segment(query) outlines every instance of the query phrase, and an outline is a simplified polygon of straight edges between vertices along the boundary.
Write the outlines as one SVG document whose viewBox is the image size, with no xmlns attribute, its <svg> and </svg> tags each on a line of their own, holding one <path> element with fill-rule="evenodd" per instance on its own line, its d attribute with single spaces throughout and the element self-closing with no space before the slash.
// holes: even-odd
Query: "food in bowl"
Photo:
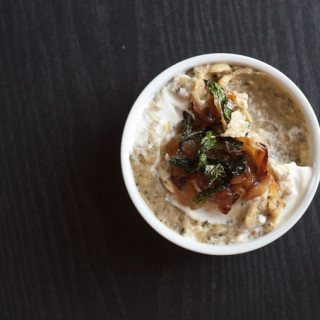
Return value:
<svg viewBox="0 0 320 320">
<path fill-rule="evenodd" d="M 204 243 L 215 244 L 225 244 L 242 242 L 254 239 L 273 230 L 283 222 L 295 203 L 298 195 L 303 195 L 313 174 L 310 166 L 310 138 L 305 119 L 294 99 L 270 77 L 263 72 L 247 67 L 222 63 L 216 63 L 199 66 L 177 76 L 160 89 L 146 107 L 137 128 L 134 145 L 130 153 L 130 161 L 136 185 L 142 197 L 158 219 L 170 228 L 183 235 Z"/>
</svg>

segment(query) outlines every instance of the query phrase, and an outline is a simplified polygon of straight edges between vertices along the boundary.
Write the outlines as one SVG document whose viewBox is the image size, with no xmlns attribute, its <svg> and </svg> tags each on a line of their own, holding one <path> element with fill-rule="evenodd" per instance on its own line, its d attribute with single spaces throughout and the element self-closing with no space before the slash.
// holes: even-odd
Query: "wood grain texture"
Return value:
<svg viewBox="0 0 320 320">
<path fill-rule="evenodd" d="M 212 52 L 230 52 L 248 55 L 262 60 L 280 69 L 300 87 L 320 117 L 319 72 L 320 1 L 271 1 L 199 1 L 175 1 L 57 0 L 47 1 L 0 0 L 0 290 L 0 319 L 91 319 L 318 319 L 320 312 L 320 220 L 319 216 L 320 198 L 319 190 L 306 214 L 291 231 L 271 245 L 254 252 L 238 256 L 212 257 L 189 252 L 170 243 L 154 232 L 141 218 L 130 201 L 122 180 L 119 159 L 121 133 L 128 113 L 137 95 L 151 79 L 171 64 L 195 55 Z"/>
</svg>

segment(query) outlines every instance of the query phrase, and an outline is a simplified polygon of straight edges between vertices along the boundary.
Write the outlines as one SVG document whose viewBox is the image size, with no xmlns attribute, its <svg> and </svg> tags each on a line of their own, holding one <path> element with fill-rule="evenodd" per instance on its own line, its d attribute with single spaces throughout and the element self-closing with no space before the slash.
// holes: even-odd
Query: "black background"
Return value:
<svg viewBox="0 0 320 320">
<path fill-rule="evenodd" d="M 283 71 L 303 90 L 319 118 L 320 1 L 174 1 L 170 0 L 148 1 L 62 0 L 0 0 L 0 311 L 0 319 L 268 319 L 318 319 L 320 312 L 320 245 L 319 191 L 307 212 L 294 228 L 276 242 L 254 252 L 237 256 L 219 257 L 200 255 L 175 246 L 154 232 L 142 219 L 131 202 L 123 183 L 120 167 L 120 139 L 127 115 L 135 99 L 148 82 L 167 67 L 183 59 L 203 53 L 222 52 L 239 53 L 260 59 Z"/>
</svg>

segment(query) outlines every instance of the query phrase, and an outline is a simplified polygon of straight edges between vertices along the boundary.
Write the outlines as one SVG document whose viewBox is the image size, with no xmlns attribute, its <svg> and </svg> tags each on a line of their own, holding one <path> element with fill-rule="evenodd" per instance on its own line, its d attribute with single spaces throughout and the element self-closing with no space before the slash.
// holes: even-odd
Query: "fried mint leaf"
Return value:
<svg viewBox="0 0 320 320">
<path fill-rule="evenodd" d="M 231 119 L 231 114 L 233 110 L 227 107 L 228 103 L 228 100 L 224 92 L 224 89 L 219 86 L 216 82 L 209 80 L 204 80 L 206 86 L 209 91 L 214 97 L 214 102 L 216 106 L 221 108 L 221 113 L 226 123 L 229 123 Z"/>
<path fill-rule="evenodd" d="M 219 169 L 215 168 L 216 172 L 220 175 L 215 178 L 220 180 L 220 183 L 212 187 L 210 187 L 201 192 L 192 200 L 198 204 L 203 204 L 210 196 L 226 187 L 230 184 L 233 177 L 241 175 L 246 169 L 247 165 L 247 155 L 235 155 L 237 156 L 232 156 L 228 159 L 224 161 L 220 159 L 219 161 L 221 166 L 223 168 L 223 172 L 219 166 Z M 210 171 L 210 168 L 206 169 Z M 216 167 L 220 165 L 218 164 Z M 206 168 L 210 166 L 208 165 Z"/>
<path fill-rule="evenodd" d="M 198 204 L 203 204 L 210 196 L 226 187 L 225 183 L 221 183 L 217 185 L 216 186 L 210 187 L 197 194 L 193 199 L 194 202 Z"/>
<path fill-rule="evenodd" d="M 198 167 L 197 169 L 199 170 L 207 165 L 207 155 L 204 153 L 199 155 L 199 160 Z"/>
<path fill-rule="evenodd" d="M 242 150 L 243 142 L 230 137 L 225 137 L 224 139 L 228 152 L 238 152 Z"/>
<path fill-rule="evenodd" d="M 225 99 L 221 101 L 221 107 L 225 121 L 227 122 L 225 123 L 229 123 L 231 119 L 231 115 L 233 111 L 233 110 L 227 107 L 228 103 L 228 99 Z"/>
<path fill-rule="evenodd" d="M 237 156 L 232 156 L 228 159 L 224 161 L 224 165 L 225 169 L 229 171 L 233 176 L 239 176 L 246 170 L 247 166 L 247 155 L 235 155 Z"/>
<path fill-rule="evenodd" d="M 197 160 L 190 158 L 185 158 L 177 156 L 172 156 L 170 160 L 170 164 L 174 166 L 182 169 L 187 173 L 191 173 L 195 171 L 196 171 L 198 163 Z"/>
<path fill-rule="evenodd" d="M 219 137 L 215 137 L 215 136 L 217 133 L 213 131 L 208 131 L 205 136 L 201 141 L 200 143 L 200 147 L 198 151 L 199 156 L 199 160 L 198 169 L 199 170 L 207 165 L 207 157 L 206 152 L 211 149 L 215 148 L 220 142 Z"/>
<path fill-rule="evenodd" d="M 191 114 L 185 111 L 183 111 L 183 119 L 182 123 L 184 130 L 184 131 L 179 141 L 179 150 L 182 151 L 184 142 L 188 140 L 204 134 L 205 132 L 204 130 L 196 131 L 192 131 L 192 125 L 194 120 Z"/>
<path fill-rule="evenodd" d="M 208 131 L 203 139 L 202 139 L 200 144 L 199 155 L 204 153 L 211 149 L 212 149 L 219 145 L 220 141 L 219 137 L 216 137 L 215 134 L 217 134 L 213 131 Z"/>
<path fill-rule="evenodd" d="M 226 177 L 226 173 L 223 166 L 220 164 L 216 164 L 218 165 L 207 165 L 205 166 L 205 170 L 204 172 L 210 180 L 211 181 L 213 181 L 217 179 L 221 180 Z"/>
<path fill-rule="evenodd" d="M 194 120 L 191 114 L 185 111 L 183 111 L 183 118 L 184 118 L 182 122 L 184 130 L 184 132 L 189 133 L 192 131 L 192 125 Z"/>
<path fill-rule="evenodd" d="M 224 92 L 223 88 L 220 87 L 216 82 L 209 80 L 204 80 L 205 84 L 207 88 L 214 97 L 214 98 L 218 100 L 217 103 L 224 99 L 226 99 L 226 96 Z M 216 104 L 216 101 L 215 102 Z"/>
<path fill-rule="evenodd" d="M 204 172 L 211 182 L 212 182 L 217 179 L 221 180 L 221 179 L 225 177 L 226 175 L 224 168 L 220 163 L 216 164 L 208 164 L 208 160 L 207 157 L 206 152 L 214 148 L 220 144 L 220 138 L 215 136 L 216 133 L 212 131 L 208 131 L 205 137 L 201 140 L 199 152 L 199 161 L 198 168 L 196 169 L 200 170 L 204 167 Z"/>
</svg>

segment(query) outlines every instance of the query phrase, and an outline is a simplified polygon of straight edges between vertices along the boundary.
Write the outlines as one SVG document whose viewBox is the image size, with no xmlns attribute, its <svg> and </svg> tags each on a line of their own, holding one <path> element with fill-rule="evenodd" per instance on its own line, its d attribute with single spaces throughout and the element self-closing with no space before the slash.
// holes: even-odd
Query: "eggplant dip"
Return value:
<svg viewBox="0 0 320 320">
<path fill-rule="evenodd" d="M 212 244 L 225 244 L 241 242 L 256 238 L 273 230 L 283 222 L 305 192 L 312 175 L 312 169 L 309 165 L 309 136 L 303 114 L 289 94 L 263 72 L 246 67 L 221 63 L 198 66 L 183 74 L 177 76 L 158 91 L 145 109 L 137 126 L 135 134 L 135 142 L 130 154 L 130 161 L 136 185 L 142 197 L 159 220 L 180 234 L 201 242 Z"/>
</svg>

